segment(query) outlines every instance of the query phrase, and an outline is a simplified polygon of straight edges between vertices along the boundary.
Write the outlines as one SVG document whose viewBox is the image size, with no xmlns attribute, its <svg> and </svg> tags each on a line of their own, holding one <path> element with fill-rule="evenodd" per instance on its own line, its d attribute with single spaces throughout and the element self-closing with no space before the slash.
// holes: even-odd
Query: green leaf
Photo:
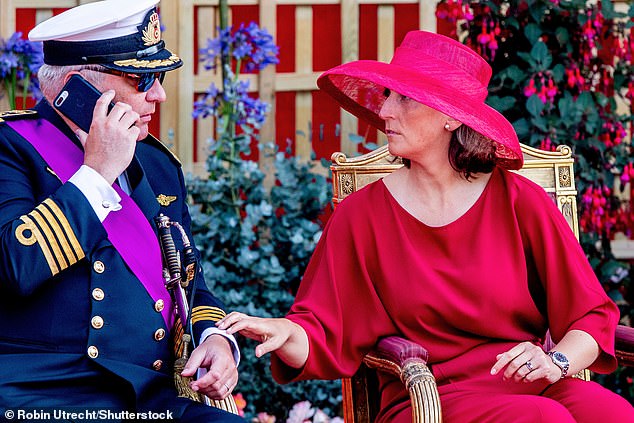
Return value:
<svg viewBox="0 0 634 423">
<path fill-rule="evenodd" d="M 583 91 L 577 98 L 576 103 L 579 108 L 584 111 L 594 104 L 594 102 L 591 93 L 587 91 Z"/>
<path fill-rule="evenodd" d="M 538 25 L 534 23 L 529 23 L 524 29 L 524 34 L 530 43 L 530 44 L 534 44 L 538 41 L 542 34 L 542 30 Z"/>
<path fill-rule="evenodd" d="M 520 140 L 524 139 L 529 136 L 528 135 L 530 131 L 530 126 L 527 120 L 523 118 L 521 118 L 513 122 L 513 126 Z"/>
<path fill-rule="evenodd" d="M 525 79 L 527 73 L 518 66 L 517 65 L 513 65 L 506 68 L 506 75 L 510 78 L 514 80 L 518 80 Z"/>
<path fill-rule="evenodd" d="M 556 84 L 560 84 L 564 80 L 565 76 L 565 68 L 560 62 L 553 67 L 552 71 L 553 79 Z"/>
<path fill-rule="evenodd" d="M 546 15 L 545 11 L 547 10 L 548 6 L 545 2 L 530 1 L 529 12 L 534 21 L 541 23 Z"/>
<path fill-rule="evenodd" d="M 567 44 L 570 38 L 569 30 L 564 27 L 557 27 L 555 30 L 555 35 L 561 47 Z"/>
<path fill-rule="evenodd" d="M 527 100 L 526 105 L 527 109 L 532 116 L 539 117 L 542 113 L 544 109 L 544 104 L 535 93 Z"/>
<path fill-rule="evenodd" d="M 551 56 L 545 43 L 541 41 L 538 41 L 531 50 L 530 54 L 533 59 L 542 66 L 537 66 L 537 70 L 543 71 L 547 69 L 550 65 L 552 61 L 552 56 Z"/>
<path fill-rule="evenodd" d="M 514 107 L 517 102 L 516 97 L 508 96 L 503 97 L 495 96 L 489 96 L 487 99 L 487 103 L 493 108 L 500 112 L 504 112 Z"/>
<path fill-rule="evenodd" d="M 603 15 L 606 20 L 613 20 L 618 18 L 622 18 L 626 16 L 625 14 L 620 12 L 615 12 L 614 5 L 611 0 L 601 0 L 601 11 Z"/>
<path fill-rule="evenodd" d="M 571 120 L 574 108 L 574 101 L 571 96 L 569 92 L 566 92 L 563 97 L 559 99 L 558 104 L 558 108 L 560 116 L 563 121 Z"/>
<path fill-rule="evenodd" d="M 520 84 L 528 77 L 528 73 L 516 65 L 514 64 L 502 70 L 496 75 L 493 77 L 500 80 L 500 85 L 505 84 L 508 80 L 510 83 L 512 88 L 516 88 Z"/>
<path fill-rule="evenodd" d="M 506 26 L 511 27 L 517 30 L 519 30 L 520 29 L 520 25 L 518 21 L 515 17 L 511 16 L 505 20 L 505 22 Z"/>
<path fill-rule="evenodd" d="M 540 133 L 536 132 L 532 132 L 530 136 L 529 143 L 530 146 L 538 146 L 544 138 L 544 136 Z"/>
<path fill-rule="evenodd" d="M 535 68 L 536 67 L 536 63 L 531 54 L 524 52 L 519 52 L 517 53 L 518 57 L 519 57 L 529 64 L 531 68 Z"/>
<path fill-rule="evenodd" d="M 542 117 L 539 116 L 531 118 L 531 124 L 536 127 L 544 133 L 547 133 L 549 130 L 548 123 L 546 119 Z"/>
<path fill-rule="evenodd" d="M 608 97 L 604 95 L 604 94 L 600 92 L 596 92 L 595 94 L 595 98 L 596 102 L 599 106 L 604 107 L 607 105 L 608 105 L 609 101 Z"/>
</svg>

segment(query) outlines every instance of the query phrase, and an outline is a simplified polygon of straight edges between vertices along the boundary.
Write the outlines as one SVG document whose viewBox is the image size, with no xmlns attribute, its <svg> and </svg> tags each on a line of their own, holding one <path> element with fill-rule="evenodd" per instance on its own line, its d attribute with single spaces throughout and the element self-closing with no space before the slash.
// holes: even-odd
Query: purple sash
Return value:
<svg viewBox="0 0 634 423">
<path fill-rule="evenodd" d="M 116 184 L 112 186 L 120 196 L 122 209 L 114 212 L 110 212 L 102 224 L 108 234 L 108 238 L 130 269 L 141 282 L 154 301 L 162 299 L 166 305 L 161 312 L 169 331 L 174 321 L 172 301 L 165 287 L 162 272 L 162 256 L 156 235 L 143 213 L 134 201 Z M 83 152 L 57 128 L 48 121 L 41 119 L 6 121 L 9 126 L 24 138 L 29 141 L 52 169 L 64 183 L 76 172 L 83 163 Z"/>
</svg>

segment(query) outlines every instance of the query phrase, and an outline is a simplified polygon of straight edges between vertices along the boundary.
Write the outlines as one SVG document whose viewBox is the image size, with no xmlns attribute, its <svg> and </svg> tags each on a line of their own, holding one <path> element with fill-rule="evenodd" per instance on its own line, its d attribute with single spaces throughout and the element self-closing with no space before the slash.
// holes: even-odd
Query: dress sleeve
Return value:
<svg viewBox="0 0 634 423">
<path fill-rule="evenodd" d="M 365 354 L 370 351 L 380 337 L 396 332 L 378 296 L 373 283 L 373 266 L 376 262 L 376 247 L 379 243 L 373 228 L 372 217 L 359 216 L 359 210 L 372 210 L 362 199 L 350 197 L 338 207 L 329 220 L 306 270 L 293 306 L 287 317 L 306 329 L 309 341 L 309 354 L 307 362 L 303 368 L 298 370 L 289 367 L 273 354 L 272 359 L 272 369 L 275 379 L 281 383 L 304 379 L 333 379 L 351 376 L 358 368 Z"/>
<path fill-rule="evenodd" d="M 616 368 L 614 349 L 615 330 L 619 320 L 619 309 L 607 295 L 598 280 L 581 247 L 565 219 L 549 196 L 540 187 L 528 185 L 518 197 L 518 218 L 527 252 L 532 258 L 533 265 L 545 291 L 545 301 L 547 317 L 553 342 L 559 342 L 568 331 L 576 329 L 586 332 L 596 340 L 601 351 L 598 359 L 590 366 L 591 370 L 602 373 L 609 373 Z"/>
</svg>

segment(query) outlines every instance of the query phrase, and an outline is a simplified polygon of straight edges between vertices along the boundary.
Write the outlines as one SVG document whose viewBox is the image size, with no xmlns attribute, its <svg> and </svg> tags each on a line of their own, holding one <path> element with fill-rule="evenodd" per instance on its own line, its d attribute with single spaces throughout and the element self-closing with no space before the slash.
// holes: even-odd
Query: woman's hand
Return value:
<svg viewBox="0 0 634 423">
<path fill-rule="evenodd" d="M 561 370 L 544 351 L 541 347 L 530 342 L 522 342 L 504 353 L 500 354 L 496 356 L 496 362 L 490 371 L 492 375 L 498 374 L 500 371 L 504 371 L 503 376 L 504 381 L 511 379 L 517 382 L 533 382 L 541 379 L 545 379 L 550 383 L 557 382 L 562 376 Z"/>
<path fill-rule="evenodd" d="M 307 334 L 301 326 L 285 318 L 262 318 L 249 316 L 238 312 L 232 312 L 216 323 L 218 328 L 226 330 L 228 334 L 238 333 L 249 338 L 260 342 L 255 349 L 255 355 L 259 358 L 265 354 L 273 351 L 288 365 L 295 368 L 302 368 L 307 359 L 309 347 Z"/>
</svg>

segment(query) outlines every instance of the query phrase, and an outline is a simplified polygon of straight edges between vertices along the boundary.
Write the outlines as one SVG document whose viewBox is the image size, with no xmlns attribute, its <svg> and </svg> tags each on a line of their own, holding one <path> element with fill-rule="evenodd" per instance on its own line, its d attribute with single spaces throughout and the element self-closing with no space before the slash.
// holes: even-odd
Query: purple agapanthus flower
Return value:
<svg viewBox="0 0 634 423">
<path fill-rule="evenodd" d="M 235 31 L 232 27 L 222 30 L 218 29 L 218 37 L 207 40 L 207 47 L 200 50 L 200 58 L 207 70 L 214 69 L 220 64 L 222 56 L 231 59 L 221 90 L 212 83 L 204 95 L 194 102 L 193 118 L 205 118 L 210 116 L 229 118 L 238 125 L 245 125 L 256 129 L 261 127 L 265 120 L 270 106 L 256 98 L 249 96 L 249 81 L 238 79 L 241 70 L 248 72 L 260 70 L 269 65 L 278 63 L 278 47 L 274 44 L 272 36 L 253 22 L 246 26 L 242 23 Z"/>
<path fill-rule="evenodd" d="M 36 77 L 37 72 L 43 63 L 43 58 L 42 43 L 38 42 L 32 42 L 22 38 L 22 32 L 16 32 L 7 39 L 0 39 L 0 79 L 11 98 L 11 102 L 14 102 L 18 90 L 26 87 L 28 92 L 37 99 L 41 98 L 41 94 Z"/>
<path fill-rule="evenodd" d="M 225 92 L 220 92 L 218 88 L 212 83 L 206 92 L 199 100 L 194 103 L 194 110 L 192 115 L 195 119 L 200 118 L 205 118 L 211 116 L 218 117 L 224 112 L 228 112 L 224 106 L 228 104 L 232 105 L 231 110 L 234 116 L 235 122 L 240 125 L 246 124 L 256 128 L 260 128 L 264 122 L 269 108 L 268 104 L 257 99 L 250 97 L 248 93 L 249 81 L 237 80 L 233 78 L 234 74 L 230 74 L 230 76 L 225 82 Z"/>
<path fill-rule="evenodd" d="M 219 112 L 221 105 L 219 101 L 219 91 L 217 87 L 212 83 L 206 92 L 198 101 L 194 102 L 194 109 L 192 115 L 194 119 L 205 118 L 211 116 L 217 116 Z"/>
<path fill-rule="evenodd" d="M 247 72 L 251 72 L 255 70 L 260 70 L 271 64 L 276 64 L 280 62 L 277 57 L 279 50 L 273 41 L 273 37 L 265 29 L 261 28 L 255 23 L 251 22 L 247 27 L 243 23 L 235 30 L 231 27 L 218 31 L 219 36 L 213 39 L 208 39 L 206 48 L 200 49 L 200 60 L 203 62 L 206 69 L 214 69 L 218 66 L 219 56 L 224 55 L 230 56 L 234 59 L 241 62 Z"/>
</svg>

